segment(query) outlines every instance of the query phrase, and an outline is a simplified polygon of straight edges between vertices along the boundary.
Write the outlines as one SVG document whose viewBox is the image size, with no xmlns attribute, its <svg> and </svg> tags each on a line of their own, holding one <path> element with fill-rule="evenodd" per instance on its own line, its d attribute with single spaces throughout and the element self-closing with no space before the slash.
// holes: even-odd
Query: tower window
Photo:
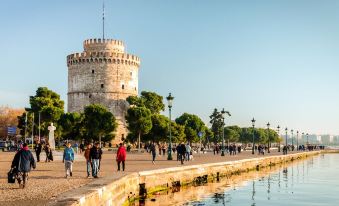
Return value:
<svg viewBox="0 0 339 206">
<path fill-rule="evenodd" d="M 135 88 L 135 92 L 137 90 L 136 86 Z"/>
<path fill-rule="evenodd" d="M 101 84 L 101 88 L 104 88 L 104 84 Z"/>
<path fill-rule="evenodd" d="M 89 97 L 90 98 L 93 96 L 90 94 Z"/>
<path fill-rule="evenodd" d="M 122 85 L 122 89 L 124 89 L 125 88 L 123 83 Z"/>
<path fill-rule="evenodd" d="M 94 74 L 94 70 L 92 70 L 92 74 Z"/>
<path fill-rule="evenodd" d="M 132 76 L 132 72 L 130 72 L 130 76 Z"/>
</svg>

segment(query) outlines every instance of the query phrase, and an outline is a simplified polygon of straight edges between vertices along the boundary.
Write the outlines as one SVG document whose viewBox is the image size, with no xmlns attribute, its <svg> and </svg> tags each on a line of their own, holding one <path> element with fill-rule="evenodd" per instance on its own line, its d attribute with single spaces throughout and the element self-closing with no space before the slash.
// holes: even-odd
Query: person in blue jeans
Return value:
<svg viewBox="0 0 339 206">
<path fill-rule="evenodd" d="M 90 153 L 92 146 L 92 144 L 88 144 L 84 152 L 85 160 L 86 158 L 87 173 L 87 178 L 91 177 L 90 176 L 91 170 L 91 166 L 92 168 L 90 157 Z"/>
<path fill-rule="evenodd" d="M 74 161 L 74 151 L 72 147 L 71 148 L 71 143 L 67 143 L 66 147 L 63 154 L 63 163 L 65 163 L 66 179 L 68 176 L 69 173 L 69 176 L 72 176 L 72 165 Z"/>
<path fill-rule="evenodd" d="M 92 166 L 92 175 L 94 178 L 98 178 L 98 173 L 100 160 L 102 156 L 102 151 L 100 147 L 99 148 L 99 143 L 95 143 L 94 147 L 91 148 L 90 153 L 90 159 Z"/>
</svg>

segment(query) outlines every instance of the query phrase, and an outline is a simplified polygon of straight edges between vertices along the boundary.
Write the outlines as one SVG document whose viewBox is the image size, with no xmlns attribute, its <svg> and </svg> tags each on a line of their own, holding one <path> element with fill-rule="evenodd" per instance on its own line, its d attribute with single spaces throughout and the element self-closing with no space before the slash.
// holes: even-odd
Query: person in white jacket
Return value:
<svg viewBox="0 0 339 206">
<path fill-rule="evenodd" d="M 190 160 L 191 148 L 188 142 L 185 147 L 186 147 L 186 160 L 189 161 Z"/>
</svg>

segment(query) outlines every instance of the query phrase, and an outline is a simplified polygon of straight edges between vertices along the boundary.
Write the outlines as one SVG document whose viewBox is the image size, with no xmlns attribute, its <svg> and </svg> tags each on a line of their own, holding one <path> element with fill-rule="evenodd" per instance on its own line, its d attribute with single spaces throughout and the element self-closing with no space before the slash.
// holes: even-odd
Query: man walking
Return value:
<svg viewBox="0 0 339 206">
<path fill-rule="evenodd" d="M 123 144 L 124 143 L 120 143 L 120 145 L 118 149 L 116 158 L 118 166 L 118 171 L 120 171 L 120 163 L 122 163 L 122 169 L 124 172 L 125 168 L 126 152 L 126 150 Z"/>
<path fill-rule="evenodd" d="M 186 151 L 186 160 L 189 161 L 190 159 L 191 152 L 191 148 L 188 142 L 185 147 Z"/>
<path fill-rule="evenodd" d="M 40 142 L 41 141 L 38 141 L 35 146 L 34 149 L 36 153 L 37 161 L 38 162 L 40 162 L 40 154 L 42 150 L 42 146 Z"/>
<path fill-rule="evenodd" d="M 186 147 L 184 143 L 181 143 L 179 147 L 178 154 L 179 152 L 179 158 L 181 162 L 182 166 L 184 163 L 184 162 L 186 151 Z"/>
<path fill-rule="evenodd" d="M 156 147 L 155 143 L 152 143 L 150 146 L 150 150 L 152 157 L 152 163 L 155 164 L 156 152 Z"/>
<path fill-rule="evenodd" d="M 102 155 L 102 151 L 100 147 L 99 148 L 99 143 L 95 143 L 95 146 L 91 148 L 90 153 L 90 159 L 92 166 L 92 175 L 94 178 L 98 178 L 99 163 Z"/>
<path fill-rule="evenodd" d="M 87 178 L 89 178 L 91 169 L 92 167 L 90 159 L 90 152 L 92 145 L 90 144 L 88 144 L 84 152 L 84 156 L 86 160 L 87 172 Z"/>
<path fill-rule="evenodd" d="M 17 174 L 17 178 L 19 185 L 20 188 L 24 188 L 27 183 L 28 177 L 29 171 L 30 173 L 32 166 L 34 170 L 36 167 L 36 163 L 32 154 L 29 150 L 27 144 L 28 143 L 24 143 L 22 149 L 18 152 L 15 155 L 11 165 L 11 168 L 15 168 L 14 169 Z"/>
<path fill-rule="evenodd" d="M 74 161 L 74 151 L 72 147 L 71 148 L 71 143 L 67 143 L 66 147 L 63 154 L 63 163 L 65 163 L 66 179 L 68 176 L 69 173 L 69 176 L 72 176 L 72 165 Z"/>
</svg>

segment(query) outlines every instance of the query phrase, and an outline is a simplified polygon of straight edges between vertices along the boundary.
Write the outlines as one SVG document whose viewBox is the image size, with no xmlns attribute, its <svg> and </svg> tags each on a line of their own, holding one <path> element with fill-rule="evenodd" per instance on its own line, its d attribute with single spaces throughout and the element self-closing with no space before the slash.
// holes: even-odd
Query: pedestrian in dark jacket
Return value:
<svg viewBox="0 0 339 206">
<path fill-rule="evenodd" d="M 13 169 L 18 173 L 18 181 L 21 188 L 24 188 L 27 182 L 28 175 L 31 170 L 31 168 L 35 169 L 36 167 L 36 163 L 32 154 L 31 151 L 30 152 L 26 143 L 25 144 L 24 142 L 23 147 L 20 151 L 16 153 L 12 162 L 11 168 L 15 168 Z M 19 176 L 19 173 L 20 174 L 22 175 Z"/>
<path fill-rule="evenodd" d="M 34 149 L 36 153 L 37 161 L 38 162 L 40 162 L 40 154 L 42 150 L 42 143 L 41 145 L 40 141 L 38 141 L 35 146 Z"/>
<path fill-rule="evenodd" d="M 178 150 L 179 156 L 179 158 L 181 162 L 181 164 L 184 164 L 184 162 L 186 151 L 186 147 L 184 143 L 181 143 L 178 149 L 180 150 Z"/>
<path fill-rule="evenodd" d="M 124 172 L 125 168 L 126 152 L 126 150 L 123 144 L 121 142 L 120 145 L 118 149 L 116 159 L 118 166 L 118 171 L 120 171 L 120 163 L 122 163 L 122 169 Z"/>
<path fill-rule="evenodd" d="M 156 152 L 156 147 L 155 143 L 152 143 L 150 146 L 150 150 L 152 157 L 152 163 L 155 164 Z"/>
<path fill-rule="evenodd" d="M 92 166 L 92 175 L 94 178 L 98 178 L 99 163 L 101 159 L 102 155 L 102 151 L 100 147 L 99 148 L 99 143 L 97 143 L 91 148 L 90 155 L 90 159 Z"/>
<path fill-rule="evenodd" d="M 52 151 L 49 144 L 46 144 L 44 149 L 46 154 L 46 158 L 45 162 L 46 162 L 49 161 L 47 162 L 53 161 L 53 158 Z"/>
</svg>

